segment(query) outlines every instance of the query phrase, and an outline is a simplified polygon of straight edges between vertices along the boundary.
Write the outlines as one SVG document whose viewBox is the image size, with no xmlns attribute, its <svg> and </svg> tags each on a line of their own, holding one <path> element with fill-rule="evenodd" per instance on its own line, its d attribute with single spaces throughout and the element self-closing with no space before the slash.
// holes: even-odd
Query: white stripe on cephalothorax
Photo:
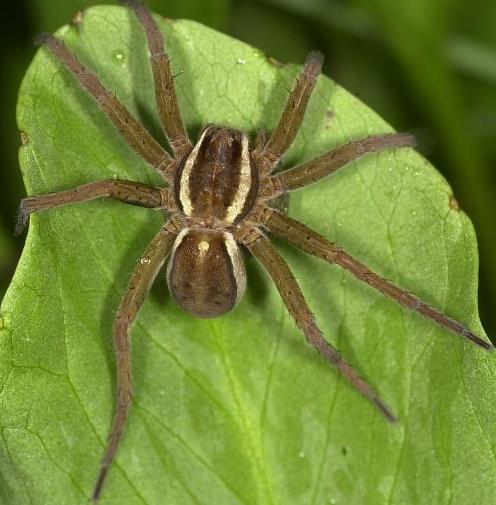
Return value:
<svg viewBox="0 0 496 505">
<path fill-rule="evenodd" d="M 241 212 L 246 202 L 251 186 L 252 181 L 251 174 L 251 166 L 249 154 L 249 146 L 248 137 L 246 134 L 242 134 L 242 145 L 241 164 L 239 178 L 239 184 L 231 204 L 227 209 L 225 218 L 223 219 L 227 222 L 232 223 Z"/>
<path fill-rule="evenodd" d="M 180 184 L 179 199 L 183 208 L 184 215 L 192 216 L 193 206 L 190 193 L 189 181 L 192 170 L 194 164 L 206 133 L 208 132 L 209 128 L 207 128 L 202 134 L 186 161 L 181 175 Z"/>
<path fill-rule="evenodd" d="M 227 252 L 231 261 L 233 273 L 235 280 L 237 290 L 235 304 L 237 304 L 245 293 L 246 285 L 246 273 L 243 256 L 241 256 L 241 252 L 232 234 L 224 231 L 223 236 Z"/>
</svg>

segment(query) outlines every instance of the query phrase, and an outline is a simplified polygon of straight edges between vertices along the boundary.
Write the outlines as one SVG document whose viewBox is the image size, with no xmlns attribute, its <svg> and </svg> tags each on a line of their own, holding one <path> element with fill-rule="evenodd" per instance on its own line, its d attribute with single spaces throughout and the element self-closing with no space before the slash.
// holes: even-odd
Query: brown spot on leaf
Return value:
<svg viewBox="0 0 496 505">
<path fill-rule="evenodd" d="M 459 203 L 453 195 L 450 195 L 449 200 L 449 205 L 451 209 L 457 211 L 457 212 L 461 210 Z"/>
<path fill-rule="evenodd" d="M 332 110 L 328 109 L 325 113 L 325 120 L 324 127 L 327 129 L 331 127 L 335 114 L 336 113 Z"/>
<path fill-rule="evenodd" d="M 273 57 L 269 56 L 267 57 L 267 61 L 271 64 L 275 66 L 280 67 L 285 66 L 280 61 Z"/>
<path fill-rule="evenodd" d="M 28 144 L 29 142 L 29 141 L 28 137 L 26 133 L 22 131 L 20 131 L 21 144 L 24 146 Z"/>
<path fill-rule="evenodd" d="M 71 21 L 71 25 L 75 27 L 75 28 L 79 28 L 81 24 L 83 21 L 84 15 L 84 11 L 82 10 L 80 10 L 76 12 Z"/>
</svg>

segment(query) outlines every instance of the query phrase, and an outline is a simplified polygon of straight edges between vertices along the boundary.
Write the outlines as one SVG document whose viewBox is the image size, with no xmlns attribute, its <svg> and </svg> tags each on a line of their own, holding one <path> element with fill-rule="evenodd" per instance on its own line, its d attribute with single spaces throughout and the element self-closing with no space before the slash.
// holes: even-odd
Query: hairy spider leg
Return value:
<svg viewBox="0 0 496 505">
<path fill-rule="evenodd" d="M 156 187 L 132 181 L 115 180 L 111 179 L 89 183 L 72 189 L 43 195 L 28 197 L 22 200 L 19 209 L 14 235 L 20 235 L 27 224 L 30 214 L 37 211 L 42 211 L 65 205 L 85 202 L 100 198 L 112 198 L 133 205 L 150 208 L 169 209 L 173 208 L 173 196 L 171 190 Z"/>
<path fill-rule="evenodd" d="M 289 313 L 308 341 L 327 361 L 337 368 L 346 379 L 351 383 L 354 388 L 373 403 L 380 412 L 391 422 L 397 421 L 396 417 L 386 404 L 375 391 L 341 355 L 326 339 L 317 325 L 313 314 L 310 310 L 293 274 L 285 261 L 266 237 L 256 227 L 246 229 L 239 236 L 240 240 L 263 266 L 273 281 Z"/>
<path fill-rule="evenodd" d="M 311 51 L 307 57 L 303 68 L 289 96 L 284 109 L 278 123 L 263 147 L 253 153 L 259 167 L 261 177 L 270 173 L 276 168 L 285 152 L 291 145 L 300 127 L 304 117 L 307 105 L 321 71 L 324 57 L 321 52 Z"/>
<path fill-rule="evenodd" d="M 363 139 L 351 141 L 308 161 L 278 173 L 272 176 L 274 186 L 284 187 L 284 191 L 292 191 L 312 184 L 334 173 L 341 168 L 354 161 L 361 158 L 365 155 L 395 148 L 415 147 L 415 140 L 414 136 L 408 133 L 389 133 L 391 134 L 375 135 Z"/>
<path fill-rule="evenodd" d="M 159 172 L 166 181 L 171 182 L 170 170 L 175 163 L 171 156 L 164 149 L 151 135 L 148 131 L 129 111 L 117 98 L 114 93 L 107 90 L 96 75 L 81 64 L 75 55 L 61 40 L 50 34 L 40 34 L 36 40 L 37 44 L 46 46 L 64 65 L 71 73 L 83 89 L 94 97 L 99 107 L 115 126 L 130 146 L 152 166 Z"/>
<path fill-rule="evenodd" d="M 174 76 L 171 69 L 168 53 L 164 50 L 165 44 L 164 38 L 148 8 L 141 2 L 137 0 L 120 0 L 121 4 L 129 6 L 134 11 L 146 34 L 148 46 L 150 53 L 150 61 L 154 78 L 155 96 L 161 122 L 167 138 L 176 159 L 180 160 L 192 150 L 191 142 L 182 119 L 174 84 Z"/>
<path fill-rule="evenodd" d="M 116 356 L 117 388 L 117 405 L 112 428 L 98 477 L 92 495 L 92 500 L 96 503 L 99 499 L 108 474 L 108 470 L 114 458 L 121 441 L 132 399 L 131 358 L 129 332 L 151 286 L 172 249 L 176 236 L 174 228 L 166 223 L 151 241 L 135 268 L 123 297 L 115 319 L 113 337 Z"/>
<path fill-rule="evenodd" d="M 264 214 L 264 227 L 275 235 L 286 240 L 291 244 L 312 255 L 324 260 L 329 263 L 338 265 L 352 274 L 357 278 L 409 310 L 416 311 L 426 318 L 435 322 L 452 333 L 463 337 L 486 350 L 493 351 L 494 347 L 492 343 L 483 339 L 476 335 L 459 322 L 421 300 L 411 293 L 397 286 L 390 281 L 377 274 L 347 253 L 340 247 L 317 233 L 303 224 L 273 209 L 266 207 Z"/>
</svg>

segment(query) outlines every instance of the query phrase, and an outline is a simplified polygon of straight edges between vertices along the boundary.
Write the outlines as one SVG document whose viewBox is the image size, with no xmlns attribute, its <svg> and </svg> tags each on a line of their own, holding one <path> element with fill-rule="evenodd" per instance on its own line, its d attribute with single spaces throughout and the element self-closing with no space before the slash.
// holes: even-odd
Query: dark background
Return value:
<svg viewBox="0 0 496 505">
<path fill-rule="evenodd" d="M 194 19 L 256 46 L 283 62 L 301 63 L 309 49 L 320 49 L 327 55 L 324 72 L 378 112 L 397 129 L 415 132 L 420 142 L 420 149 L 448 179 L 461 206 L 471 217 L 477 232 L 481 260 L 480 281 L 480 305 L 483 323 L 490 336 L 496 338 L 496 314 L 493 309 L 496 298 L 496 174 L 496 0 L 411 0 L 405 2 L 390 0 L 148 0 L 151 10 L 168 17 Z M 32 42 L 33 36 L 40 31 L 52 31 L 69 22 L 78 10 L 100 2 L 80 0 L 20 0 L 2 5 L 0 38 L 0 144 L 1 154 L 0 179 L 0 298 L 9 283 L 23 244 L 23 238 L 14 239 L 11 232 L 18 202 L 25 195 L 16 158 L 20 141 L 15 120 L 15 108 L 20 81 L 35 52 Z"/>
</svg>

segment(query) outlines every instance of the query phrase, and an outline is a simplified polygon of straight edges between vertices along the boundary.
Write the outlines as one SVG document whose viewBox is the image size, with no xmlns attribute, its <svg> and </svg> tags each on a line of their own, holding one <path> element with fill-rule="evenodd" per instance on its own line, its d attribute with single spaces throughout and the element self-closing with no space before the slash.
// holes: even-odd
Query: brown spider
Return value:
<svg viewBox="0 0 496 505">
<path fill-rule="evenodd" d="M 168 55 L 164 49 L 164 39 L 148 9 L 137 0 L 120 0 L 134 10 L 146 33 L 155 84 L 155 95 L 161 122 L 173 154 L 169 155 L 150 134 L 101 83 L 95 74 L 83 67 L 65 43 L 50 35 L 42 35 L 39 39 L 66 67 L 85 90 L 95 98 L 99 106 L 135 151 L 159 172 L 167 184 L 165 188 L 121 180 L 97 181 L 62 192 L 26 198 L 22 202 L 16 232 L 21 233 L 32 212 L 103 197 L 113 198 L 130 204 L 168 211 L 169 219 L 149 244 L 133 273 L 117 313 L 113 333 L 117 365 L 117 405 L 113 426 L 92 497 L 95 502 L 99 499 L 109 469 L 121 440 L 132 397 L 129 330 L 157 274 L 168 257 L 167 278 L 171 294 L 184 309 L 197 317 L 208 318 L 218 317 L 233 309 L 243 296 L 246 284 L 246 273 L 239 245 L 245 246 L 265 268 L 275 284 L 290 314 L 311 345 L 346 377 L 356 389 L 370 400 L 389 421 L 396 421 L 394 414 L 372 388 L 323 336 L 288 266 L 266 236 L 267 231 L 310 254 L 340 266 L 406 308 L 416 311 L 447 329 L 470 340 L 486 350 L 493 350 L 492 344 L 478 337 L 463 325 L 376 274 L 335 244 L 271 206 L 271 202 L 280 196 L 318 181 L 364 155 L 386 149 L 414 146 L 414 138 L 408 134 L 375 135 L 351 142 L 287 170 L 273 174 L 300 128 L 308 102 L 321 70 L 323 58 L 319 52 L 310 53 L 289 97 L 280 119 L 271 135 L 260 133 L 252 146 L 247 134 L 227 126 L 209 125 L 202 131 L 196 145 L 190 141 L 181 117 Z"/>
</svg>

